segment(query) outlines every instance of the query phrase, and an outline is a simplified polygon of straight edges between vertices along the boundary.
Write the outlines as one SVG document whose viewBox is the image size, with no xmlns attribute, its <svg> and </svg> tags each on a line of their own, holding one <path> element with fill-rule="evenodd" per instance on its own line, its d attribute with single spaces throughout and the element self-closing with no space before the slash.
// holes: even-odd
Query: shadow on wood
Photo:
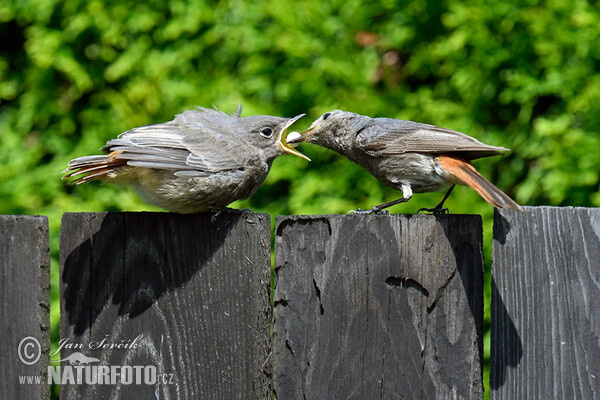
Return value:
<svg viewBox="0 0 600 400">
<path fill-rule="evenodd" d="M 523 356 L 523 350 L 521 338 L 517 331 L 496 284 L 496 280 L 492 276 L 491 283 L 491 308 L 492 312 L 491 319 L 491 334 L 493 345 L 491 346 L 490 379 L 490 388 L 493 392 L 502 387 L 505 383 L 508 371 L 518 366 Z M 494 244 L 505 245 L 508 236 L 512 228 L 510 222 L 500 213 L 495 210 L 493 236 Z"/>
<path fill-rule="evenodd" d="M 210 224 L 210 214 L 189 217 L 177 214 L 121 213 L 106 212 L 102 213 L 68 213 L 63 217 L 61 233 L 61 248 L 67 256 L 61 273 L 63 308 L 69 317 L 69 323 L 75 335 L 81 335 L 92 326 L 109 301 L 112 306 L 117 306 L 117 315 L 133 318 L 143 313 L 158 299 L 167 292 L 182 286 L 194 276 L 223 244 L 231 228 L 232 216 L 225 214 L 218 219 L 219 229 L 211 229 Z M 186 238 L 198 237 L 198 246 L 185 246 Z M 169 257 L 178 261 L 170 265 Z"/>
<path fill-rule="evenodd" d="M 479 357 L 483 361 L 483 341 L 482 339 L 483 331 L 483 262 L 482 243 L 483 239 L 482 224 L 481 217 L 477 215 L 462 216 L 458 215 L 458 219 L 462 217 L 468 219 L 463 223 L 458 223 L 454 216 L 446 215 L 432 215 L 442 228 L 454 255 L 454 263 L 459 267 L 457 268 L 463 286 L 472 316 L 476 325 L 476 331 L 480 337 L 478 342 L 479 346 Z"/>
<path fill-rule="evenodd" d="M 491 349 L 491 370 L 494 372 L 490 374 L 490 390 L 496 390 L 502 387 L 505 383 L 508 369 L 516 368 L 519 364 L 523 356 L 523 348 L 520 336 L 508 312 L 496 285 L 494 278 L 492 278 L 491 285 L 491 290 L 492 302 L 491 306 L 492 314 L 491 322 L 492 330 L 492 334 L 494 344 Z"/>
<path fill-rule="evenodd" d="M 600 307 L 600 270 L 597 265 L 600 258 L 600 209 L 561 207 L 525 207 L 524 212 L 496 209 L 494 226 L 493 267 L 491 362 L 491 399 L 585 399 L 600 398 Z"/>
<path fill-rule="evenodd" d="M 221 212 L 213 225 L 211 221 L 212 213 L 185 215 L 162 213 L 109 213 L 64 214 L 61 231 L 61 338 L 85 345 L 83 349 L 64 349 L 61 354 L 62 359 L 76 351 L 100 359 L 100 365 L 155 365 L 160 376 L 166 376 L 168 382 L 159 382 L 153 385 L 65 385 L 60 393 L 68 398 L 97 398 L 117 395 L 123 398 L 147 398 L 159 395 L 174 398 L 265 398 L 269 392 L 268 369 L 270 318 L 269 300 L 270 278 L 270 218 L 266 214 Z M 89 343 L 115 343 L 130 342 L 140 335 L 135 348 L 89 350 Z"/>
<path fill-rule="evenodd" d="M 278 217 L 276 232 L 276 266 L 277 282 L 274 298 L 274 389 L 277 398 L 346 398 L 365 399 L 454 397 L 480 399 L 483 395 L 482 374 L 482 285 L 481 220 L 479 216 L 385 215 L 354 216 L 331 215 L 314 217 L 308 216 Z"/>
</svg>

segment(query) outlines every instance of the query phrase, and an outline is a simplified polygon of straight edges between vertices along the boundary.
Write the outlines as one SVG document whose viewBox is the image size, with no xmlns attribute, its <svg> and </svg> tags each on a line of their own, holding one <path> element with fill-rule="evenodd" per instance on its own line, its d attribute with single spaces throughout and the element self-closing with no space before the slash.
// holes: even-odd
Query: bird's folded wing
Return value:
<svg viewBox="0 0 600 400">
<path fill-rule="evenodd" d="M 244 168 L 254 152 L 241 150 L 247 145 L 242 138 L 237 137 L 223 125 L 215 127 L 208 123 L 202 123 L 201 119 L 197 118 L 192 123 L 187 119 L 177 117 L 174 121 L 165 123 L 140 127 L 123 133 L 117 138 L 108 142 L 102 149 L 111 152 L 118 152 L 116 158 L 127 160 L 128 165 L 148 168 L 173 170 L 176 175 L 189 177 L 196 176 L 205 176 L 226 170 L 238 170 Z M 201 113 L 200 110 L 193 113 Z"/>
<path fill-rule="evenodd" d="M 408 153 L 439 154 L 448 153 L 455 153 L 469 160 L 481 157 L 501 154 L 510 150 L 506 148 L 487 145 L 469 136 L 459 132 L 430 125 L 393 119 L 378 118 L 359 132 L 356 138 L 357 145 L 369 154 L 376 156 L 398 156 Z"/>
</svg>

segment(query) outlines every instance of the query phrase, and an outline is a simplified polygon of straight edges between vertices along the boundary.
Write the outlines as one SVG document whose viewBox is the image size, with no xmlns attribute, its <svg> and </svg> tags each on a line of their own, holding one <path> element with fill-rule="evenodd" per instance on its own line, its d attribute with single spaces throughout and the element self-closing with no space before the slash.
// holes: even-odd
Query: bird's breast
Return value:
<svg viewBox="0 0 600 400">
<path fill-rule="evenodd" d="M 132 185 L 145 201 L 174 212 L 187 213 L 201 212 L 214 207 L 224 207 L 234 201 L 250 197 L 263 182 L 268 174 L 268 164 L 263 165 L 242 167 L 238 169 L 209 173 L 203 176 L 193 177 L 177 177 L 172 170 L 163 170 L 135 167 L 129 167 L 120 176 L 119 182 Z M 130 178 L 125 181 L 124 177 Z"/>
<path fill-rule="evenodd" d="M 397 189 L 403 184 L 409 184 L 414 192 L 425 192 L 442 190 L 448 185 L 438 164 L 435 156 L 415 153 L 408 153 L 400 156 L 372 157 L 366 157 L 359 164 L 363 165 L 370 173 L 383 183 Z"/>
</svg>

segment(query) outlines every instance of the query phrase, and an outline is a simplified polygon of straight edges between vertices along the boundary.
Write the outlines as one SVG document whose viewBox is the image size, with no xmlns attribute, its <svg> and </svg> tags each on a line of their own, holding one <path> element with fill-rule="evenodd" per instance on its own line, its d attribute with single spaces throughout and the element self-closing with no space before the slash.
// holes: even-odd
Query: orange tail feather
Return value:
<svg viewBox="0 0 600 400">
<path fill-rule="evenodd" d="M 469 162 L 461 159 L 449 156 L 438 156 L 438 162 L 441 168 L 450 174 L 450 180 L 454 183 L 470 186 L 490 204 L 498 208 L 507 208 L 515 210 L 522 211 L 523 209 L 507 195 L 482 176 Z"/>
<path fill-rule="evenodd" d="M 70 161 L 68 167 L 62 172 L 65 173 L 70 172 L 62 178 L 64 179 L 72 177 L 77 178 L 69 183 L 78 185 L 93 180 L 100 179 L 104 177 L 113 170 L 127 165 L 127 160 L 117 158 L 118 155 L 122 153 L 121 151 L 116 151 L 104 156 L 89 156 L 83 157 Z"/>
</svg>

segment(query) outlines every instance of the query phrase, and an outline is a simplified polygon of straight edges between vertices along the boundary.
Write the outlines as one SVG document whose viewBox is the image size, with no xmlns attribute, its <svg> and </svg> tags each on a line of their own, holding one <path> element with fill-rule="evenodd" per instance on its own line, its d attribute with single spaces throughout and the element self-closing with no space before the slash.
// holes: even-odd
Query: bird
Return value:
<svg viewBox="0 0 600 400">
<path fill-rule="evenodd" d="M 391 118 L 374 118 L 342 110 L 334 110 L 324 114 L 312 123 L 310 128 L 300 133 L 291 131 L 285 140 L 288 145 L 295 146 L 303 142 L 313 143 L 337 152 L 363 167 L 382 183 L 402 192 L 403 196 L 399 199 L 375 206 L 368 210 L 353 210 L 352 213 L 376 213 L 396 204 L 408 201 L 416 193 L 439 191 L 449 187 L 448 191 L 440 203 L 434 208 L 424 208 L 420 210 L 438 213 L 448 212 L 442 207 L 456 184 L 470 186 L 489 203 L 495 207 L 523 211 L 522 207 L 480 174 L 470 162 L 474 159 L 502 154 L 510 149 L 485 144 L 463 133 L 427 124 Z"/>
<path fill-rule="evenodd" d="M 143 200 L 172 212 L 184 214 L 195 213 L 211 210 L 222 211 L 233 201 L 250 197 L 264 181 L 275 159 L 286 152 L 310 160 L 284 141 L 287 128 L 304 115 L 288 118 L 264 115 L 241 117 L 242 108 L 240 103 L 236 112 L 230 115 L 219 110 L 200 107 L 177 114 L 172 121 L 139 127 L 129 130 L 110 140 L 100 149 L 107 154 L 78 157 L 68 162 L 63 179 L 74 178 L 71 183 L 80 184 L 100 179 L 108 182 L 129 185 L 138 192 Z"/>
</svg>

